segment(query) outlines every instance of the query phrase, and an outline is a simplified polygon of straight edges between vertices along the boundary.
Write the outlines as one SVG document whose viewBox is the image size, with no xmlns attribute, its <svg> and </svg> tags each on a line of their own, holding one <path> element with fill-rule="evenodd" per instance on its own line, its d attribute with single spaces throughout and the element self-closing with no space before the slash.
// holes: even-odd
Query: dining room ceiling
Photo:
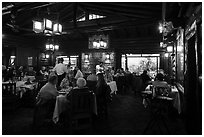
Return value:
<svg viewBox="0 0 204 137">
<path fill-rule="evenodd" d="M 111 37 L 111 43 L 119 49 L 129 48 L 129 50 L 133 48 L 151 50 L 157 50 L 159 47 L 159 43 L 161 40 L 161 36 L 158 29 L 159 24 L 165 16 L 165 21 L 172 21 L 175 28 L 184 24 L 187 16 L 189 16 L 190 11 L 195 3 L 185 2 L 166 2 L 165 4 L 161 2 L 2 2 L 2 31 L 3 35 L 10 35 L 9 39 L 3 39 L 3 46 L 15 46 L 16 41 L 22 40 L 25 44 L 21 43 L 17 45 L 31 46 L 32 42 L 34 47 L 42 48 L 43 43 L 45 43 L 47 39 L 45 35 L 37 33 L 37 35 L 33 30 L 33 20 L 43 18 L 47 16 L 57 15 L 57 21 L 63 25 L 63 35 L 57 37 L 63 48 L 74 49 L 68 45 L 79 45 L 78 50 L 88 44 L 87 41 L 89 36 L 96 34 L 109 34 Z M 105 16 L 105 18 L 81 21 L 76 21 L 85 16 L 87 17 L 90 14 Z"/>
<path fill-rule="evenodd" d="M 157 23 L 162 20 L 162 2 L 2 2 L 2 17 L 3 33 L 16 33 L 20 35 L 36 35 L 32 30 L 33 27 L 32 20 L 38 18 L 43 18 L 43 14 L 49 14 L 56 13 L 58 16 L 58 20 L 63 26 L 63 35 L 69 35 L 74 33 L 78 33 L 82 36 L 91 33 L 102 31 L 108 31 L 121 30 L 127 33 L 131 33 L 133 28 L 137 28 L 137 31 L 145 31 L 139 27 L 146 25 L 150 26 L 159 24 Z M 181 13 L 185 10 L 185 3 L 172 2 L 166 4 L 166 20 L 173 20 L 179 17 Z M 106 18 L 88 21 L 78 22 L 77 21 L 80 17 L 85 16 L 86 13 L 89 13 L 99 15 L 106 16 Z M 14 20 L 14 22 L 11 21 Z"/>
</svg>

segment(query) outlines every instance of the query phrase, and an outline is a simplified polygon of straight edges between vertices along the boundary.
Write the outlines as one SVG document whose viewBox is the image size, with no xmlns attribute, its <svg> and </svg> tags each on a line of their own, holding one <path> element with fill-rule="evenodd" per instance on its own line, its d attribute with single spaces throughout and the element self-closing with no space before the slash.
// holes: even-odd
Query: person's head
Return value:
<svg viewBox="0 0 204 137">
<path fill-rule="evenodd" d="M 33 71 L 33 67 L 29 67 L 28 69 L 29 71 Z"/>
<path fill-rule="evenodd" d="M 47 68 L 44 66 L 42 66 L 42 70 L 45 70 Z"/>
<path fill-rule="evenodd" d="M 59 63 L 63 63 L 64 59 L 63 58 L 59 58 L 58 61 Z"/>
<path fill-rule="evenodd" d="M 67 66 L 68 69 L 71 68 L 70 62 Z"/>
<path fill-rule="evenodd" d="M 48 82 L 54 85 L 56 85 L 58 81 L 58 79 L 57 75 L 56 75 L 52 73 L 52 74 L 49 75 Z"/>
<path fill-rule="evenodd" d="M 78 78 L 76 82 L 77 86 L 80 88 L 82 88 L 86 86 L 86 80 L 83 78 Z"/>
<path fill-rule="evenodd" d="M 156 77 L 157 80 L 159 81 L 163 81 L 164 79 L 164 75 L 162 73 L 158 73 Z"/>
</svg>

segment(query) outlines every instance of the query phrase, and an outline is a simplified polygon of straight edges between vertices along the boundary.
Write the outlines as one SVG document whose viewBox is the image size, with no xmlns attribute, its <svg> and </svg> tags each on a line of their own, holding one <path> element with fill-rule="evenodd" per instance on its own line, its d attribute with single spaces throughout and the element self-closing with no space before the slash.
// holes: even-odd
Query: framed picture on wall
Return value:
<svg viewBox="0 0 204 137">
<path fill-rule="evenodd" d="M 33 57 L 28 57 L 28 66 L 32 66 L 33 64 Z"/>
</svg>

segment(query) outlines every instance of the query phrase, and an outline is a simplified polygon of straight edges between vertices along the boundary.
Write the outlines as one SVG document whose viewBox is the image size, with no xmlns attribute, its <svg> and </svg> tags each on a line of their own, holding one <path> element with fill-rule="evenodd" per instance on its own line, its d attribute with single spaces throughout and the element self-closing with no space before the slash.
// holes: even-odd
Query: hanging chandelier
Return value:
<svg viewBox="0 0 204 137">
<path fill-rule="evenodd" d="M 57 35 L 61 35 L 62 33 L 62 25 L 56 22 L 54 22 L 50 20 L 45 18 L 45 19 L 42 20 L 44 21 L 34 20 L 33 21 L 33 31 L 36 33 L 43 33 L 48 36 Z"/>
<path fill-rule="evenodd" d="M 59 14 L 57 13 L 50 12 L 48 8 L 48 11 L 46 12 L 38 13 L 38 15 L 37 19 L 34 19 L 33 22 L 33 31 L 36 33 L 42 33 L 46 35 L 46 36 L 61 35 L 62 33 L 62 25 L 58 22 L 59 18 Z M 42 17 L 43 15 L 43 19 Z"/>
</svg>

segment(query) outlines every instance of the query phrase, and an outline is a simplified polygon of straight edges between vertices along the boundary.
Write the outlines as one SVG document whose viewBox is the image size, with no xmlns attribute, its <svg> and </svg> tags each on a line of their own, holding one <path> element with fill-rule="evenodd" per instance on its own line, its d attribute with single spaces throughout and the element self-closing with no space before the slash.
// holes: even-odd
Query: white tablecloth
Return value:
<svg viewBox="0 0 204 137">
<path fill-rule="evenodd" d="M 112 82 L 106 83 L 110 86 L 111 92 L 112 95 L 113 93 L 116 94 L 116 93 L 118 90 L 117 91 L 117 86 L 115 81 L 110 81 Z"/>
<path fill-rule="evenodd" d="M 19 92 L 20 96 L 21 99 L 23 95 L 27 90 L 34 90 L 36 88 L 37 90 L 37 83 L 25 84 L 25 81 L 17 81 L 16 84 L 16 91 Z"/>
<path fill-rule="evenodd" d="M 57 95 L 55 107 L 53 115 L 53 122 L 56 123 L 59 121 L 59 115 L 63 112 L 68 109 L 69 103 L 69 101 L 67 100 L 65 95 L 59 95 L 58 97 Z"/>
</svg>

